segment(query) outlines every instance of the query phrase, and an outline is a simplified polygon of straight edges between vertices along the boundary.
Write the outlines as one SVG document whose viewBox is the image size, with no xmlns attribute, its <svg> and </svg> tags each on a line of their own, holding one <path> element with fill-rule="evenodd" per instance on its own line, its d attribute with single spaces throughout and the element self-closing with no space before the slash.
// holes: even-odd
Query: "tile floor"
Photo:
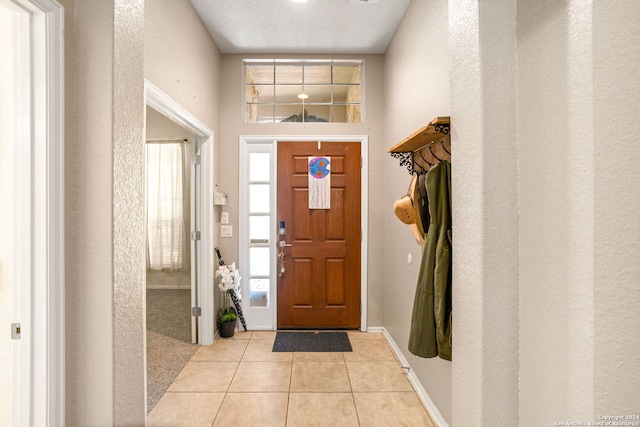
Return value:
<svg viewBox="0 0 640 427">
<path fill-rule="evenodd" d="M 431 420 L 381 333 L 348 332 L 354 352 L 336 353 L 272 353 L 276 332 L 264 331 L 236 332 L 235 337 L 216 341 L 212 346 L 200 347 L 148 416 L 147 426 L 236 426 L 245 427 L 288 426 L 389 426 L 434 427 Z"/>
</svg>

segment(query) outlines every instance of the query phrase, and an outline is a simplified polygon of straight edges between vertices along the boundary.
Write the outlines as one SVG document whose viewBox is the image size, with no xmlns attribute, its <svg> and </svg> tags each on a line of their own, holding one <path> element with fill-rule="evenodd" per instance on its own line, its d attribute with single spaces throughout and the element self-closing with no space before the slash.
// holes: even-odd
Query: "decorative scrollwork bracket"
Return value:
<svg viewBox="0 0 640 427">
<path fill-rule="evenodd" d="M 405 166 L 411 176 L 415 173 L 422 174 L 427 172 L 431 166 L 441 160 L 441 156 L 435 154 L 431 147 L 434 144 L 441 144 L 446 153 L 450 155 L 450 149 L 445 148 L 445 143 L 450 144 L 450 117 L 446 116 L 442 116 L 434 119 L 425 126 L 419 129 L 389 149 L 388 151 L 392 156 L 400 160 L 400 165 Z M 426 164 L 423 164 L 416 156 L 417 152 Z M 431 162 L 423 157 L 423 153 L 428 157 L 432 157 Z M 428 146 L 428 155 L 423 149 Z"/>
<path fill-rule="evenodd" d="M 410 175 L 413 175 L 414 171 L 413 162 L 413 153 L 411 152 L 394 152 L 390 153 L 391 156 L 400 160 L 400 166 L 406 166 Z"/>
<path fill-rule="evenodd" d="M 434 126 L 434 130 L 444 135 L 445 135 L 449 134 L 450 128 L 450 124 L 444 124 L 436 123 Z"/>
</svg>

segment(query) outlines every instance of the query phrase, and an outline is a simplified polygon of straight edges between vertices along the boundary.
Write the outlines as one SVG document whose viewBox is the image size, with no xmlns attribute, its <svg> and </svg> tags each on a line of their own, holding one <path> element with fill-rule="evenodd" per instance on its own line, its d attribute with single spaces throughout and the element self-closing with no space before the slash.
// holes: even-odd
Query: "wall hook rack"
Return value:
<svg viewBox="0 0 640 427">
<path fill-rule="evenodd" d="M 436 117 L 427 125 L 421 128 L 388 150 L 392 157 L 399 159 L 401 166 L 405 166 L 411 175 L 416 172 L 419 174 L 426 173 L 432 165 L 437 163 L 444 158 L 450 160 L 450 154 L 451 150 L 450 141 L 450 117 Z M 433 161 L 427 161 L 430 157 Z M 439 150 L 440 154 L 436 155 Z"/>
</svg>

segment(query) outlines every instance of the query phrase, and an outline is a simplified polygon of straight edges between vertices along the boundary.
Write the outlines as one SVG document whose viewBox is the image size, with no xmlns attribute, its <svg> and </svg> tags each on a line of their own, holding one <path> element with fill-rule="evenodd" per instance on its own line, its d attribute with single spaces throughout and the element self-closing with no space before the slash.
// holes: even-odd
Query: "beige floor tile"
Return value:
<svg viewBox="0 0 640 427">
<path fill-rule="evenodd" d="M 253 331 L 246 331 L 242 330 L 244 331 L 236 331 L 231 339 L 240 340 L 248 340 L 252 338 Z"/>
<path fill-rule="evenodd" d="M 384 339 L 383 333 L 379 332 L 372 332 L 352 331 L 347 331 L 348 336 L 350 340 L 380 340 Z"/>
<path fill-rule="evenodd" d="M 389 393 L 354 393 L 353 395 L 361 427 L 380 426 L 402 426 L 413 427 L 417 426 L 426 427 L 433 427 L 434 425 L 428 415 L 422 404 L 414 392 L 393 392 Z"/>
<path fill-rule="evenodd" d="M 233 379 L 229 388 L 229 392 L 288 392 L 290 387 L 292 362 L 241 362 Z"/>
<path fill-rule="evenodd" d="M 309 362 L 332 361 L 344 361 L 344 356 L 342 352 L 294 352 L 293 355 L 293 362 Z"/>
<path fill-rule="evenodd" d="M 397 361 L 392 351 L 384 340 L 353 340 L 351 343 L 353 352 L 344 352 L 345 361 L 349 362 L 360 361 Z"/>
<path fill-rule="evenodd" d="M 351 392 L 351 388 L 345 362 L 294 362 L 293 367 L 291 381 L 291 392 Z"/>
<path fill-rule="evenodd" d="M 278 331 L 254 331 L 253 330 L 251 339 L 254 340 L 275 340 L 277 332 Z"/>
<path fill-rule="evenodd" d="M 228 393 L 225 398 L 213 426 L 272 427 L 285 427 L 287 411 L 288 393 Z"/>
<path fill-rule="evenodd" d="M 413 389 L 400 366 L 395 362 L 347 362 L 346 365 L 353 392 L 379 392 L 402 391 L 412 391 Z"/>
<path fill-rule="evenodd" d="M 268 340 L 256 339 L 254 338 L 249 341 L 248 345 L 243 357 L 242 361 L 293 361 L 293 353 L 289 352 L 273 352 L 274 340 Z"/>
<path fill-rule="evenodd" d="M 190 361 L 239 361 L 241 360 L 249 341 L 244 339 L 232 340 L 222 339 L 217 341 L 213 345 L 207 346 L 200 346 Z"/>
<path fill-rule="evenodd" d="M 238 366 L 239 362 L 189 362 L 176 378 L 169 388 L 168 391 L 203 392 L 226 392 Z"/>
<path fill-rule="evenodd" d="M 287 426 L 294 427 L 324 427 L 328 426 L 337 427 L 355 427 L 359 426 L 352 393 L 291 393 L 289 399 L 289 405 L 287 419 Z"/>
<path fill-rule="evenodd" d="M 237 332 L 232 338 L 218 340 L 211 346 L 201 347 L 180 374 L 148 417 L 148 426 L 220 426 L 224 425 L 253 426 L 335 426 L 434 426 L 382 334 L 348 331 L 353 352 L 335 353 L 272 353 L 276 331 Z"/>
<path fill-rule="evenodd" d="M 148 416 L 146 425 L 149 427 L 200 427 L 210 427 L 213 422 L 225 396 L 225 393 L 179 393 L 167 392 L 156 405 Z"/>
</svg>

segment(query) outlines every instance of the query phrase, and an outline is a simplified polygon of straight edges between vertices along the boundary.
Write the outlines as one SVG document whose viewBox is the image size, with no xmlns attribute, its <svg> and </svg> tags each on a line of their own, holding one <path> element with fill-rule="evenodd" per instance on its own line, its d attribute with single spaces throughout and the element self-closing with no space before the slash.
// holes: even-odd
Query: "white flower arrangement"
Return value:
<svg viewBox="0 0 640 427">
<path fill-rule="evenodd" d="M 221 291 L 226 292 L 233 291 L 237 296 L 240 300 L 240 287 L 239 285 L 241 277 L 239 273 L 238 268 L 237 270 L 234 262 L 230 266 L 224 265 L 219 266 L 215 273 L 215 277 L 219 278 L 218 286 Z"/>
</svg>

